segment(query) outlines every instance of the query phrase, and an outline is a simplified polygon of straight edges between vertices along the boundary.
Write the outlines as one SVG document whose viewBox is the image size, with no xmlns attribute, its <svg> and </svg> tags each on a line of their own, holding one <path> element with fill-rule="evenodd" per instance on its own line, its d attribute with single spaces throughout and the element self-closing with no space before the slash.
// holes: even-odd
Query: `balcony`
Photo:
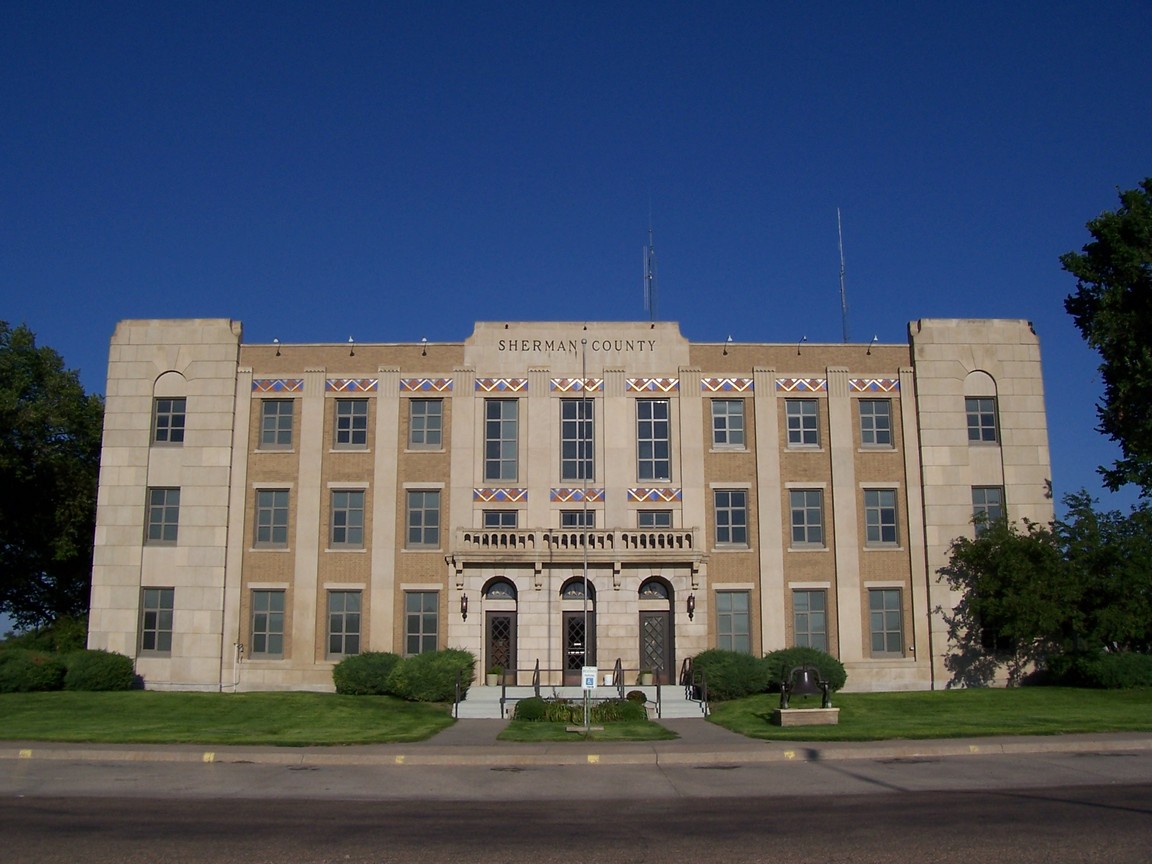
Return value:
<svg viewBox="0 0 1152 864">
<path fill-rule="evenodd" d="M 699 561 L 703 557 L 697 529 L 670 530 L 634 529 L 598 530 L 560 528 L 556 529 L 457 529 L 450 556 L 458 561 L 479 562 L 544 561 L 581 562 L 586 550 L 589 559 L 595 561 L 610 561 L 640 558 L 670 562 L 677 561 Z"/>
</svg>

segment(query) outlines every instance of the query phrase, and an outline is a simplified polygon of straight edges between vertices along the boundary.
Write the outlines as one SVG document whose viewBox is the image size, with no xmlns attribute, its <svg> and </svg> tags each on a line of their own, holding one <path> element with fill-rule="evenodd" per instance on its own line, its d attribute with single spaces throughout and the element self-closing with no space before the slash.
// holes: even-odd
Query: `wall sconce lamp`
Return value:
<svg viewBox="0 0 1152 864">
<path fill-rule="evenodd" d="M 280 340 L 274 336 L 273 343 L 276 347 L 275 356 L 281 356 L 280 345 Z"/>
<path fill-rule="evenodd" d="M 355 356 L 354 345 L 354 340 L 352 336 L 349 336 L 348 343 L 350 347 L 349 356 Z"/>
<path fill-rule="evenodd" d="M 468 616 L 468 609 L 469 601 L 466 593 L 462 593 L 460 599 L 460 612 L 462 620 L 466 621 Z"/>
<path fill-rule="evenodd" d="M 801 353 L 801 345 L 807 342 L 807 337 L 803 335 L 797 344 L 797 355 L 799 356 Z"/>
<path fill-rule="evenodd" d="M 871 348 L 878 340 L 878 335 L 874 335 L 870 343 L 866 352 L 866 356 L 871 354 Z"/>
<path fill-rule="evenodd" d="M 427 341 L 428 341 L 426 337 L 421 337 L 421 343 L 422 347 L 421 356 L 427 356 L 427 349 L 426 351 Z"/>
<path fill-rule="evenodd" d="M 694 593 L 688 595 L 686 604 L 687 612 L 689 619 L 693 621 L 696 605 L 696 601 Z"/>
<path fill-rule="evenodd" d="M 727 356 L 729 352 L 728 347 L 733 343 L 733 339 L 731 335 L 729 335 L 726 340 L 723 351 L 722 352 L 722 356 Z"/>
</svg>

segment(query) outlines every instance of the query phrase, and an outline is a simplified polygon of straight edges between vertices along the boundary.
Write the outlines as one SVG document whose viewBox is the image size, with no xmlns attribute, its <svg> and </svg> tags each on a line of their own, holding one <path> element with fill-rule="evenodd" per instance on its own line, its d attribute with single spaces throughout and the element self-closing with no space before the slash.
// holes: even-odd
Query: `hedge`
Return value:
<svg viewBox="0 0 1152 864">
<path fill-rule="evenodd" d="M 798 646 L 769 652 L 762 660 L 772 690 L 779 691 L 783 677 L 793 669 L 800 666 L 812 666 L 819 670 L 821 680 L 829 682 L 831 691 L 838 691 L 845 686 L 847 675 L 843 664 L 835 657 L 823 651 L 808 647 Z"/>
<path fill-rule="evenodd" d="M 1072 653 L 1050 658 L 1048 682 L 1062 686 L 1085 687 L 1107 689 L 1128 689 L 1152 687 L 1152 655 L 1129 652 L 1116 653 L 1108 652 L 1092 653 Z"/>
<path fill-rule="evenodd" d="M 455 687 L 458 672 L 462 688 L 461 699 L 465 695 L 475 676 L 475 657 L 470 652 L 460 649 L 446 649 L 439 651 L 415 655 L 405 659 L 395 665 L 387 680 L 387 693 L 409 701 L 426 702 L 453 702 L 455 694 Z"/>
<path fill-rule="evenodd" d="M 692 672 L 697 681 L 702 678 L 706 681 L 708 700 L 727 701 L 758 693 L 767 692 L 769 684 L 768 668 L 757 658 L 745 653 L 720 649 L 709 649 L 698 654 L 692 661 Z"/>
<path fill-rule="evenodd" d="M 387 652 L 367 652 L 348 657 L 340 661 L 332 670 L 336 693 L 352 695 L 388 695 L 388 677 L 401 661 L 400 655 Z"/>
<path fill-rule="evenodd" d="M 560 699 L 548 700 L 538 697 L 529 697 L 516 703 L 513 719 L 531 722 L 554 722 L 570 724 L 578 724 L 583 722 L 583 701 Z M 590 720 L 595 723 L 618 722 L 642 722 L 648 719 L 644 704 L 635 700 L 625 699 L 611 699 L 593 704 L 590 711 Z"/>
<path fill-rule="evenodd" d="M 119 653 L 95 649 L 75 651 L 63 657 L 66 671 L 63 682 L 64 689 L 76 691 L 122 691 L 132 689 L 136 684 L 136 676 L 132 659 Z"/>
<path fill-rule="evenodd" d="M 0 651 L 0 692 L 26 692 L 59 690 L 63 685 L 66 669 L 58 656 L 41 651 L 19 648 Z"/>
</svg>

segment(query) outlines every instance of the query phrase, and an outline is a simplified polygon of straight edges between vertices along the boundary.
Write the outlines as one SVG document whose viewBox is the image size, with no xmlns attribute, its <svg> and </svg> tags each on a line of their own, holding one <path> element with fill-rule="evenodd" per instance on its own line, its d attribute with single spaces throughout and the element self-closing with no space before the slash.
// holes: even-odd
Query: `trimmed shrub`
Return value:
<svg viewBox="0 0 1152 864">
<path fill-rule="evenodd" d="M 59 690 L 63 686 L 65 667 L 58 657 L 44 652 L 25 649 L 7 649 L 0 652 L 0 692 L 26 692 Z"/>
<path fill-rule="evenodd" d="M 647 720 L 647 713 L 642 703 L 628 699 L 612 699 L 597 704 L 593 706 L 590 713 L 592 721 L 600 723 L 613 722 L 634 722 Z M 582 718 L 582 705 L 581 707 L 581 720 Z"/>
<path fill-rule="evenodd" d="M 459 649 L 446 649 L 441 651 L 420 654 L 404 659 L 395 665 L 387 680 L 387 690 L 391 694 L 408 701 L 427 702 L 450 702 L 454 700 L 456 679 L 459 671 L 462 687 L 462 699 L 474 679 L 475 659 L 470 652 Z"/>
<path fill-rule="evenodd" d="M 402 659 L 398 655 L 388 652 L 367 652 L 347 657 L 336 664 L 332 671 L 336 693 L 352 695 L 386 695 L 389 676 Z"/>
<path fill-rule="evenodd" d="M 798 646 L 770 652 L 760 661 L 764 667 L 766 676 L 770 683 L 770 689 L 779 692 L 783 678 L 793 669 L 800 666 L 811 666 L 817 668 L 821 679 L 828 682 L 832 691 L 839 691 L 846 683 L 846 671 L 842 663 L 832 655 L 814 648 Z"/>
<path fill-rule="evenodd" d="M 132 689 L 136 681 L 136 677 L 132 660 L 122 654 L 101 650 L 82 650 L 73 652 L 65 656 L 64 663 L 66 670 L 63 683 L 64 689 L 79 691 L 120 691 Z"/>
<path fill-rule="evenodd" d="M 641 704 L 647 703 L 647 696 L 642 690 L 632 690 L 627 693 L 625 698 L 629 700 L 638 702 Z"/>
<path fill-rule="evenodd" d="M 1056 656 L 1049 660 L 1050 676 L 1047 682 L 1058 685 L 1107 689 L 1127 689 L 1152 687 L 1152 655 L 1127 652 L 1120 653 L 1100 652 L 1096 653 L 1075 653 Z"/>
<path fill-rule="evenodd" d="M 697 655 L 692 662 L 693 673 L 698 681 L 703 675 L 706 681 L 709 701 L 726 701 L 767 691 L 769 682 L 767 669 L 760 660 L 748 654 L 720 649 L 709 649 Z"/>
<path fill-rule="evenodd" d="M 547 707 L 545 702 L 542 698 L 533 696 L 519 701 L 516 703 L 513 715 L 513 719 L 532 722 L 540 722 L 544 721 L 547 713 Z"/>
</svg>

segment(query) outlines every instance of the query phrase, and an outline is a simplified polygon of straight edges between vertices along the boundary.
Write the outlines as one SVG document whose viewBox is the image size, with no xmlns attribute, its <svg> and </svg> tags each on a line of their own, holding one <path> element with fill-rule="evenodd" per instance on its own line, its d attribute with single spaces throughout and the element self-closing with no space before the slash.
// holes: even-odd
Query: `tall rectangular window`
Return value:
<svg viewBox="0 0 1152 864">
<path fill-rule="evenodd" d="M 289 490 L 263 490 L 257 490 L 256 502 L 255 547 L 286 547 L 288 542 L 289 500 Z"/>
<path fill-rule="evenodd" d="M 860 423 L 861 445 L 865 447 L 892 447 L 891 399 L 858 399 L 858 406 Z"/>
<path fill-rule="evenodd" d="M 409 433 L 409 449 L 438 449 L 442 447 L 443 412 L 443 401 L 439 399 L 408 399 L 410 416 Z"/>
<path fill-rule="evenodd" d="M 671 480 L 670 425 L 670 402 L 665 399 L 636 399 L 638 461 L 638 480 L 667 481 Z"/>
<path fill-rule="evenodd" d="M 263 399 L 261 403 L 261 414 L 260 449 L 290 449 L 293 442 L 293 429 L 294 399 Z"/>
<path fill-rule="evenodd" d="M 816 399 L 786 399 L 785 403 L 787 430 L 787 443 L 789 447 L 819 447 L 818 407 Z"/>
<path fill-rule="evenodd" d="M 721 545 L 739 545 L 746 546 L 748 542 L 747 492 L 743 490 L 716 490 L 714 495 L 716 544 Z"/>
<path fill-rule="evenodd" d="M 139 651 L 143 654 L 170 654 L 172 649 L 174 605 L 174 588 L 143 588 L 141 594 L 141 608 L 139 642 Z"/>
<path fill-rule="evenodd" d="M 903 656 L 902 613 L 901 589 L 869 589 L 869 606 L 871 646 L 871 657 L 892 657 Z"/>
<path fill-rule="evenodd" d="M 1003 493 L 1003 487 L 997 486 L 972 487 L 972 498 L 973 516 L 978 532 L 984 529 L 990 523 L 1004 518 Z"/>
<path fill-rule="evenodd" d="M 282 657 L 284 649 L 284 634 L 285 590 L 252 590 L 250 657 L 261 658 Z"/>
<path fill-rule="evenodd" d="M 514 510 L 484 510 L 482 513 L 482 524 L 485 529 L 513 529 L 517 528 L 518 520 L 518 511 Z"/>
<path fill-rule="evenodd" d="M 565 399 L 560 401 L 561 409 L 561 481 L 594 480 L 594 401 L 587 399 Z"/>
<path fill-rule="evenodd" d="M 407 492 L 407 534 L 406 547 L 411 548 L 438 548 L 440 544 L 440 492 L 436 490 L 417 490 Z"/>
<path fill-rule="evenodd" d="M 484 439 L 484 480 L 489 481 L 515 481 L 518 476 L 518 400 L 507 400 L 491 399 L 485 401 Z"/>
<path fill-rule="evenodd" d="M 153 432 L 152 441 L 156 444 L 178 445 L 184 443 L 186 418 L 186 398 L 154 398 L 153 425 Z"/>
<path fill-rule="evenodd" d="M 637 513 L 637 526 L 641 529 L 671 529 L 673 525 L 673 518 L 671 510 L 639 510 Z"/>
<path fill-rule="evenodd" d="M 824 651 L 828 651 L 827 628 L 826 590 L 795 590 L 792 595 L 793 601 L 794 644 L 798 646 L 809 647 Z"/>
<path fill-rule="evenodd" d="M 791 519 L 791 546 L 824 546 L 824 539 L 822 521 L 822 490 L 793 490 L 789 491 Z"/>
<path fill-rule="evenodd" d="M 331 492 L 331 528 L 330 547 L 364 548 L 364 517 L 365 495 L 363 490 L 336 490 Z"/>
<path fill-rule="evenodd" d="M 436 651 L 438 638 L 438 612 L 439 594 L 434 591 L 405 591 L 405 655 L 412 655 Z"/>
<path fill-rule="evenodd" d="M 368 401 L 364 399 L 336 399 L 336 406 L 335 447 L 347 449 L 362 449 L 367 448 L 368 411 Z"/>
<path fill-rule="evenodd" d="M 968 439 L 969 443 L 995 443 L 999 440 L 997 424 L 997 406 L 995 397 L 967 397 L 965 401 L 967 419 Z"/>
<path fill-rule="evenodd" d="M 719 591 L 715 593 L 717 648 L 745 653 L 751 653 L 750 624 L 750 591 Z"/>
<path fill-rule="evenodd" d="M 327 658 L 335 658 L 360 654 L 361 624 L 361 591 L 332 590 L 328 592 L 328 631 Z"/>
<path fill-rule="evenodd" d="M 873 489 L 864 491 L 864 497 L 867 546 L 877 546 L 896 545 L 898 541 L 896 491 L 891 489 Z"/>
<path fill-rule="evenodd" d="M 711 404 L 712 426 L 712 446 L 718 448 L 742 449 L 745 445 L 744 422 L 744 400 L 712 399 Z"/>
<path fill-rule="evenodd" d="M 177 543 L 180 500 L 180 488 L 150 487 L 148 491 L 147 508 L 147 520 L 145 542 L 149 545 L 173 545 Z"/>
</svg>

